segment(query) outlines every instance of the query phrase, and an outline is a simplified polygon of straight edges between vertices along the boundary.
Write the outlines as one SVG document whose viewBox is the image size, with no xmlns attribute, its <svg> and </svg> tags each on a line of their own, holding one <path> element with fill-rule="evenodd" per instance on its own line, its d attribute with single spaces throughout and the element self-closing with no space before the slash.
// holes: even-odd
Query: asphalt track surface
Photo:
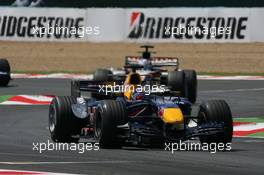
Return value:
<svg viewBox="0 0 264 175">
<path fill-rule="evenodd" d="M 205 151 L 180 151 L 172 153 L 169 151 L 154 149 L 132 148 L 125 148 L 121 150 L 117 150 L 113 149 L 109 150 L 102 149 L 98 151 L 86 151 L 82 155 L 76 151 L 48 151 L 41 153 L 33 150 L 33 142 L 46 142 L 51 139 L 47 128 L 48 122 L 48 106 L 0 106 L 0 169 L 13 169 L 68 173 L 95 174 L 181 174 L 247 174 L 264 174 L 264 140 L 260 139 L 238 138 L 234 139 L 232 145 L 232 151 L 212 153 Z M 241 81 L 203 80 L 199 82 L 199 100 L 218 99 L 224 99 L 230 104 L 232 111 L 234 117 L 249 117 L 264 116 L 264 81 Z M 63 95 L 68 95 L 70 91 L 69 80 L 61 79 L 16 79 L 10 83 L 10 86 L 6 88 L 0 88 L 0 95 L 32 94 Z"/>
</svg>

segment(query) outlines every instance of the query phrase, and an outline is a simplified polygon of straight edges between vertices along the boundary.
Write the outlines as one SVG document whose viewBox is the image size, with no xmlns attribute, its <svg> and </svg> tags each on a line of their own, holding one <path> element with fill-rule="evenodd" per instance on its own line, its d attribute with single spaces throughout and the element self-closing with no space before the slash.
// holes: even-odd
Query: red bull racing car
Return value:
<svg viewBox="0 0 264 175">
<path fill-rule="evenodd" d="M 173 142 L 184 141 L 193 138 L 199 138 L 202 143 L 227 143 L 231 142 L 233 129 L 232 122 L 232 115 L 228 104 L 222 100 L 215 100 L 204 102 L 200 104 L 193 104 L 186 98 L 180 96 L 181 91 L 173 91 L 163 86 L 156 87 L 150 90 L 150 93 L 146 93 L 149 84 L 143 80 L 139 73 L 131 72 L 126 77 L 125 82 L 116 80 L 114 84 L 109 84 L 109 81 L 81 80 L 73 80 L 71 85 L 72 87 L 72 96 L 55 97 L 50 105 L 49 112 L 49 128 L 53 142 L 78 142 L 79 138 L 84 138 L 88 139 L 92 142 L 98 142 L 101 148 L 118 148 L 129 145 L 156 147 L 157 146 L 161 147 L 166 142 Z M 102 94 L 106 97 L 100 100 L 92 97 L 86 97 L 81 95 L 84 91 L 95 93 Z M 191 120 L 196 125 L 190 125 Z M 176 89 L 182 89 L 180 86 Z"/>
</svg>

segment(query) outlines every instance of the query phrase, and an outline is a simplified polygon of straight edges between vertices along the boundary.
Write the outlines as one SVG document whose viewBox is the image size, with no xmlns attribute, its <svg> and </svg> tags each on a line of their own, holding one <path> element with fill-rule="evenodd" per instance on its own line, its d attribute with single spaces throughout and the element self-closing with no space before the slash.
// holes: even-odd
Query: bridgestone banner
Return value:
<svg viewBox="0 0 264 175">
<path fill-rule="evenodd" d="M 0 10 L 0 40 L 27 41 L 72 41 L 105 42 L 264 42 L 263 22 L 264 8 L 146 8 L 132 9 L 110 8 L 67 9 L 59 8 L 16 8 L 2 7 Z"/>
<path fill-rule="evenodd" d="M 143 10 L 145 9 L 137 10 L 128 10 L 127 19 L 129 19 L 128 30 L 128 39 L 142 41 L 160 41 L 177 42 L 182 41 L 186 42 L 190 41 L 203 42 L 244 41 L 250 41 L 249 18 L 249 10 L 235 9 L 210 9 L 194 8 L 190 9 L 182 8 L 176 9 L 155 9 Z"/>
<path fill-rule="evenodd" d="M 64 32 L 52 32 L 40 35 L 40 31 L 38 32 L 33 32 L 37 27 L 42 29 L 49 28 L 53 29 L 56 27 L 69 28 L 73 27 L 77 27 L 86 25 L 86 21 L 85 10 L 67 9 L 68 10 L 62 9 L 56 9 L 34 8 L 0 8 L 0 36 L 1 40 L 31 41 L 42 41 L 53 40 L 64 41 L 68 39 L 77 40 L 83 39 L 77 34 L 73 34 Z"/>
</svg>

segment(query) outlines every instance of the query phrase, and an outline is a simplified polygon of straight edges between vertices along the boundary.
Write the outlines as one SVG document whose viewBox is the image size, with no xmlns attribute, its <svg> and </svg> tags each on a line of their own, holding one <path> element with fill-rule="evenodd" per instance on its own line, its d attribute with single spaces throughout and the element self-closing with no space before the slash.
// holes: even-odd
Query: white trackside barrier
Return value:
<svg viewBox="0 0 264 175">
<path fill-rule="evenodd" d="M 128 8 L 90 8 L 86 9 L 60 8 L 22 8 L 0 7 L 0 40 L 27 41 L 66 41 L 111 42 L 199 42 L 203 43 L 208 42 L 264 42 L 264 34 L 263 30 L 264 24 L 262 19 L 264 15 L 264 8 L 226 8 L 222 7 L 216 8 Z"/>
</svg>

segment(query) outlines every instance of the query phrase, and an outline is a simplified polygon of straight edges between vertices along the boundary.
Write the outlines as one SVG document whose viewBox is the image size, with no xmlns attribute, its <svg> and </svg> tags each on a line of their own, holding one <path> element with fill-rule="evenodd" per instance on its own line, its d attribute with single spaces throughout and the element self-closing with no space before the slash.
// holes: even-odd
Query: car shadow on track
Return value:
<svg viewBox="0 0 264 175">
<path fill-rule="evenodd" d="M 0 86 L 1 89 L 8 88 L 18 87 L 18 85 L 16 84 L 13 84 L 5 86 Z"/>
</svg>

